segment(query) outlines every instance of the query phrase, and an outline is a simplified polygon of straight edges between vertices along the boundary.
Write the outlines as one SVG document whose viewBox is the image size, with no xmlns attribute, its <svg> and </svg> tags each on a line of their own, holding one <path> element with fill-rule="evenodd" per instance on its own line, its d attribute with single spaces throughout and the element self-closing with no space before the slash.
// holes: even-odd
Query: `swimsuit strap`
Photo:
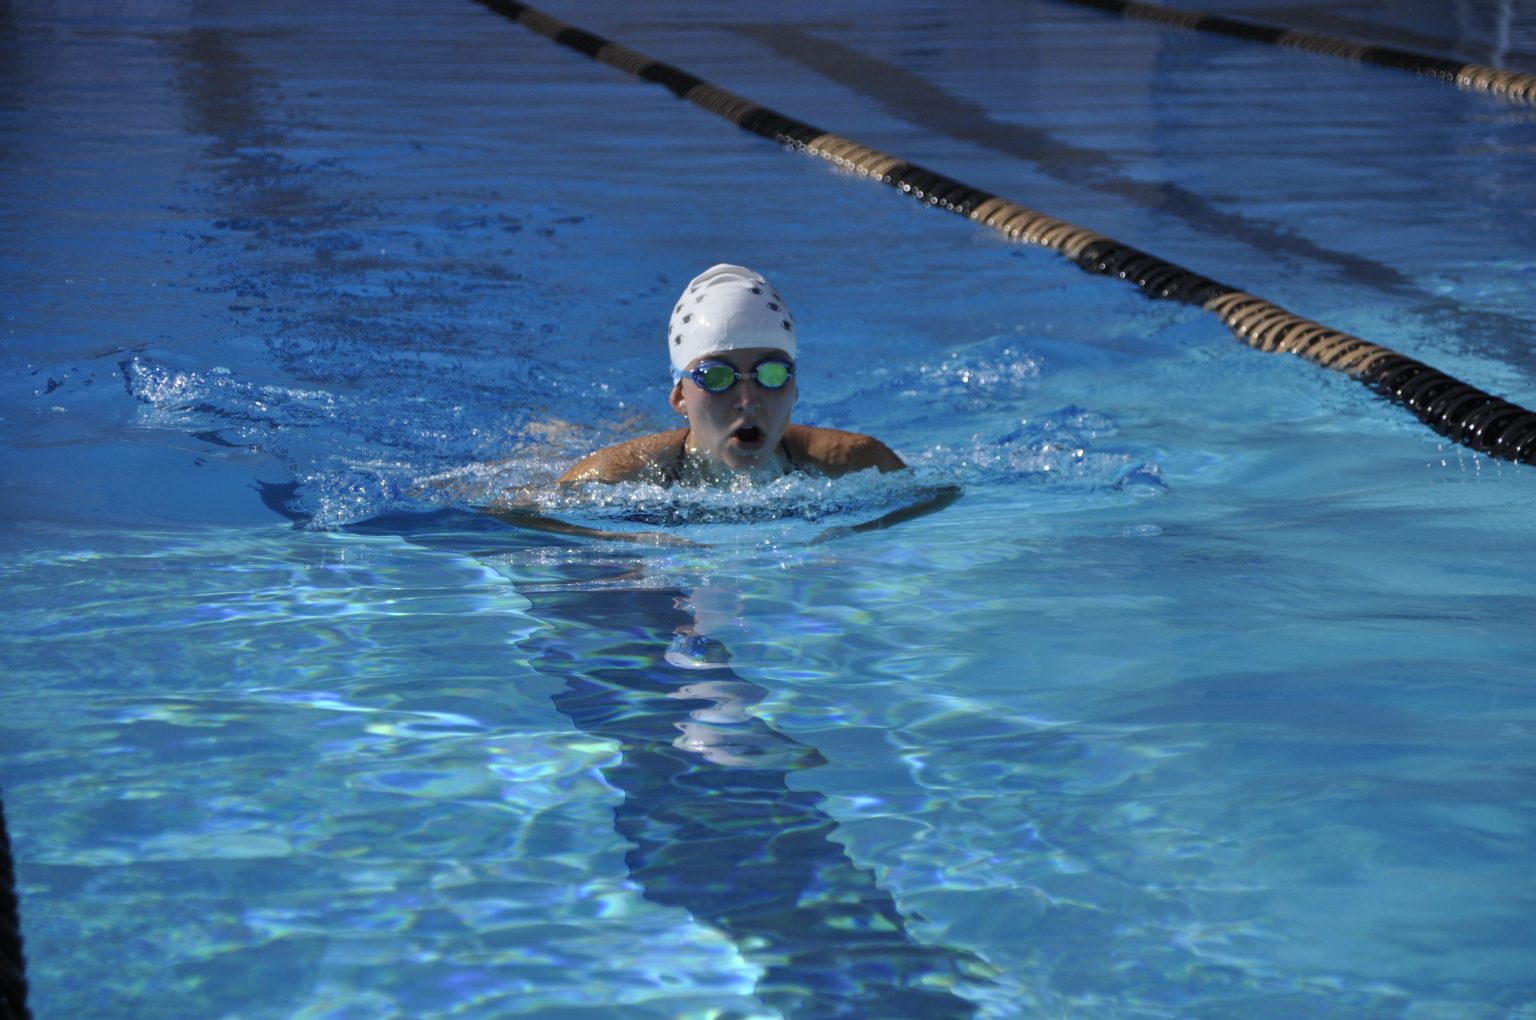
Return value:
<svg viewBox="0 0 1536 1020">
<path fill-rule="evenodd" d="M 780 449 L 788 465 L 785 475 L 795 473 L 801 469 L 795 460 L 791 452 L 787 440 L 787 436 L 781 439 Z"/>
<path fill-rule="evenodd" d="M 692 430 L 685 429 L 679 446 L 677 458 L 664 474 L 664 481 L 667 486 L 681 483 L 683 467 L 687 459 L 687 442 Z"/>
</svg>

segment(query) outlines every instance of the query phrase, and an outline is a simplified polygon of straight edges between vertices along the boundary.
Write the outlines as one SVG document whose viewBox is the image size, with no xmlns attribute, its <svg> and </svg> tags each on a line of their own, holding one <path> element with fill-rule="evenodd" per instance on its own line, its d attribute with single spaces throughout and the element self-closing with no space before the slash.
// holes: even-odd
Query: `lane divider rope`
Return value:
<svg viewBox="0 0 1536 1020">
<path fill-rule="evenodd" d="M 1063 0 L 1070 3 L 1136 19 L 1189 30 L 1197 30 L 1398 69 L 1453 83 L 1463 89 L 1482 91 L 1510 101 L 1536 104 L 1536 74 L 1508 70 L 1325 34 L 1268 25 L 1257 22 L 1137 0 Z"/>
<path fill-rule="evenodd" d="M 853 140 L 787 117 L 663 62 L 562 21 L 517 0 L 475 0 L 487 8 L 551 40 L 647 82 L 659 84 L 678 96 L 751 132 L 895 188 L 925 204 L 964 216 L 1015 241 L 1051 248 L 1090 273 L 1114 276 L 1136 285 L 1147 297 L 1200 306 L 1213 313 L 1242 341 L 1260 351 L 1292 353 L 1322 367 L 1343 372 L 1403 406 L 1436 431 L 1462 445 L 1497 458 L 1536 465 L 1536 414 L 1389 348 L 1306 319 L 1272 303 L 1129 246 L 1097 232 L 1049 216 Z"/>
<path fill-rule="evenodd" d="M 8 832 L 5 821 L 3 800 L 0 800 L 0 1020 L 31 1020 L 27 1003 L 28 991 L 26 979 L 22 937 L 20 929 L 18 898 L 15 891 L 15 875 Z"/>
</svg>

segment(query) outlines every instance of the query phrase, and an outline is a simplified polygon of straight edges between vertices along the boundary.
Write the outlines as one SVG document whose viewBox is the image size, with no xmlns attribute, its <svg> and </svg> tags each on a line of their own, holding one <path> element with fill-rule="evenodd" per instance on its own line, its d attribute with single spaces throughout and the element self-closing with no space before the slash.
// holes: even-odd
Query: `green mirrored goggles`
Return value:
<svg viewBox="0 0 1536 1020">
<path fill-rule="evenodd" d="M 794 376 L 793 363 L 777 358 L 760 361 L 749 373 L 738 372 L 732 364 L 716 361 L 704 361 L 687 373 L 697 386 L 713 393 L 721 393 L 727 391 L 741 379 L 755 378 L 759 385 L 774 390 L 781 388 Z"/>
</svg>

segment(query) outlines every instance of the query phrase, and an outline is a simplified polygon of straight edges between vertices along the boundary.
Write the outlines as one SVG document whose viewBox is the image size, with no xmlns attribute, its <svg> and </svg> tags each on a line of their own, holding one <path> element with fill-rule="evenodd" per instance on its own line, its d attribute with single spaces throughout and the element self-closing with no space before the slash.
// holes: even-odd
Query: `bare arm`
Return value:
<svg viewBox="0 0 1536 1020">
<path fill-rule="evenodd" d="M 641 437 L 598 450 L 579 461 L 557 479 L 557 484 L 568 484 L 590 481 L 612 483 L 658 479 L 677 461 L 687 429 L 678 429 Z"/>
<path fill-rule="evenodd" d="M 697 544 L 682 536 L 664 532 L 649 531 L 639 532 L 619 532 L 588 527 L 545 516 L 530 508 L 491 510 L 492 516 L 506 524 L 528 530 L 569 536 L 661 546 L 689 546 Z"/>
<path fill-rule="evenodd" d="M 785 434 L 785 439 L 797 463 L 814 468 L 831 478 L 875 467 L 882 473 L 904 469 L 906 465 L 899 456 L 879 440 L 867 435 L 833 429 L 796 425 L 790 425 Z"/>
<path fill-rule="evenodd" d="M 834 527 L 825 531 L 816 537 L 813 542 L 820 543 L 851 535 L 884 529 L 943 509 L 957 500 L 963 491 L 956 485 L 944 485 L 933 489 L 913 503 L 889 512 L 877 518 L 854 525 Z"/>
<path fill-rule="evenodd" d="M 686 429 L 640 437 L 596 451 L 574 464 L 555 481 L 557 485 L 566 485 L 589 481 L 612 483 L 660 478 L 678 457 Z M 536 502 L 529 490 L 521 490 L 512 497 L 501 501 L 488 512 L 504 523 L 529 530 L 578 537 L 637 542 L 655 545 L 690 545 L 695 543 L 679 536 L 656 532 L 617 532 L 575 524 L 546 516 L 537 509 Z"/>
</svg>

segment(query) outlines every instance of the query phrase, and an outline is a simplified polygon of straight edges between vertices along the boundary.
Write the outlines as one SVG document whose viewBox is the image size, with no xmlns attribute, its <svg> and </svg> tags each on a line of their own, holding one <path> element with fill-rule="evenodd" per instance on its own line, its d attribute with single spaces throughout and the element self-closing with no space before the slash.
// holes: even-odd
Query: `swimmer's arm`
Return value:
<svg viewBox="0 0 1536 1020">
<path fill-rule="evenodd" d="M 593 481 L 611 484 L 659 477 L 677 458 L 687 430 L 678 430 L 641 437 L 596 451 L 576 463 L 555 481 L 559 486 Z M 511 502 L 490 510 L 491 514 L 503 523 L 533 531 L 578 537 L 661 545 L 692 545 L 689 541 L 678 536 L 662 532 L 616 532 L 579 525 L 543 515 L 535 509 L 535 501 L 523 491 Z"/>
<path fill-rule="evenodd" d="M 939 487 L 923 498 L 907 506 L 901 507 L 877 518 L 854 525 L 835 527 L 823 532 L 812 541 L 819 543 L 833 540 L 853 534 L 859 534 L 887 528 L 943 509 L 957 500 L 962 494 L 961 487 L 954 485 L 945 485 Z"/>
<path fill-rule="evenodd" d="M 883 473 L 904 469 L 906 465 L 896 453 L 879 440 L 871 436 L 834 429 L 796 425 L 790 425 L 785 434 L 797 462 L 813 467 L 831 478 L 873 468 Z"/>
<path fill-rule="evenodd" d="M 545 516 L 529 509 L 497 509 L 489 511 L 496 519 L 512 526 L 534 531 L 577 537 L 663 546 L 694 545 L 691 541 L 678 535 L 662 532 L 618 532 L 592 528 Z"/>
<path fill-rule="evenodd" d="M 639 481 L 661 476 L 676 461 L 686 433 L 684 428 L 641 437 L 596 451 L 576 463 L 555 481 L 562 485 L 593 481 L 611 484 L 628 481 Z"/>
<path fill-rule="evenodd" d="M 887 528 L 943 509 L 959 499 L 963 491 L 956 485 L 946 485 L 940 487 L 929 495 L 907 506 L 896 509 L 878 518 L 855 525 L 849 529 L 854 533 L 862 533 Z"/>
</svg>

